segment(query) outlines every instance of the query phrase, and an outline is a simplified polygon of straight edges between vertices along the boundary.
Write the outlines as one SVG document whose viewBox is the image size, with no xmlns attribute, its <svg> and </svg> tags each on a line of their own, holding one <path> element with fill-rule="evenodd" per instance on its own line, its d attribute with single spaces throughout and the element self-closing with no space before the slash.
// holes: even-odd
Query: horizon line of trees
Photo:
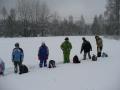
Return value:
<svg viewBox="0 0 120 90">
<path fill-rule="evenodd" d="M 47 36 L 52 36 L 71 35 L 120 35 L 120 17 L 119 19 L 120 13 L 120 0 L 107 0 L 106 10 L 103 15 L 95 15 L 92 23 L 87 23 L 85 20 L 84 16 L 82 14 L 81 16 L 78 20 L 74 20 L 73 16 L 72 15 L 68 16 L 68 20 L 67 18 L 64 18 L 63 21 L 57 12 L 51 13 L 51 12 L 47 4 L 38 0 L 18 0 L 16 4 L 16 8 L 12 8 L 8 10 L 7 10 L 5 6 L 0 7 L 0 13 L 1 17 L 0 20 L 0 37 L 28 37 Z M 0 0 L 1 2 L 4 0 Z"/>
</svg>

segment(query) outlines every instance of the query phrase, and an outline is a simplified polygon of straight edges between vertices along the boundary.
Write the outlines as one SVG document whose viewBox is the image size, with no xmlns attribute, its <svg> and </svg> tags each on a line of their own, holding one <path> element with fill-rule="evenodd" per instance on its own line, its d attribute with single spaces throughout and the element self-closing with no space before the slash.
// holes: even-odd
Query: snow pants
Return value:
<svg viewBox="0 0 120 90">
<path fill-rule="evenodd" d="M 91 57 L 90 52 L 84 52 L 83 60 L 86 60 L 86 55 L 88 54 L 89 59 L 91 59 Z"/>
<path fill-rule="evenodd" d="M 64 63 L 69 63 L 70 62 L 70 58 L 68 57 L 70 57 L 70 53 L 63 53 L 64 57 Z"/>
<path fill-rule="evenodd" d="M 20 71 L 20 66 L 22 65 L 22 61 L 14 61 L 14 72 L 17 73 L 18 71 L 18 66 L 19 68 L 19 73 Z"/>
<path fill-rule="evenodd" d="M 101 57 L 102 47 L 97 47 L 97 57 Z"/>
<path fill-rule="evenodd" d="M 40 68 L 43 67 L 43 63 L 45 68 L 46 66 L 47 68 L 47 60 L 40 60 L 39 66 Z"/>
</svg>

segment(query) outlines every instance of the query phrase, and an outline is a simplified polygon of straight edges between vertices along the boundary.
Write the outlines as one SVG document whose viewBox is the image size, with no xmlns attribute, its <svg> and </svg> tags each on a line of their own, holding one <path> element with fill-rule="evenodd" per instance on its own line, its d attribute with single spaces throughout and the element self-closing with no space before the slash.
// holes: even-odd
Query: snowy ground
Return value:
<svg viewBox="0 0 120 90">
<path fill-rule="evenodd" d="M 49 37 L 29 38 L 0 38 L 0 57 L 5 61 L 6 67 L 5 75 L 4 77 L 0 77 L 0 90 L 120 90 L 120 61 L 119 57 L 120 49 L 120 41 L 107 39 L 103 38 L 104 44 L 104 46 L 103 51 L 107 53 L 108 53 L 109 57 L 107 58 L 99 58 L 97 62 L 94 62 L 90 60 L 83 61 L 83 59 L 80 64 L 73 64 L 72 62 L 72 58 L 75 54 L 79 56 L 80 59 L 82 59 L 83 55 L 84 54 L 80 54 L 80 50 L 82 41 L 80 36 L 71 36 L 73 37 L 69 37 L 73 47 L 70 58 L 71 59 L 71 63 L 67 64 L 62 64 L 63 60 L 62 52 L 60 48 L 61 43 L 63 42 L 65 37 Z M 30 72 L 26 74 L 21 75 L 13 73 L 13 65 L 11 61 L 11 56 L 12 48 L 13 50 L 15 42 L 19 42 L 21 47 L 24 49 L 25 58 L 23 63 L 27 65 L 29 69 Z M 40 69 L 38 66 L 39 61 L 38 61 L 37 57 L 38 49 L 41 44 L 42 41 L 45 41 L 48 46 L 50 51 L 50 55 L 48 60 L 53 59 L 56 61 L 57 68 L 52 69 L 44 68 Z M 96 46 L 94 37 L 90 36 L 85 37 L 90 41 L 93 47 L 93 52 L 92 50 L 91 54 L 96 54 Z"/>
</svg>

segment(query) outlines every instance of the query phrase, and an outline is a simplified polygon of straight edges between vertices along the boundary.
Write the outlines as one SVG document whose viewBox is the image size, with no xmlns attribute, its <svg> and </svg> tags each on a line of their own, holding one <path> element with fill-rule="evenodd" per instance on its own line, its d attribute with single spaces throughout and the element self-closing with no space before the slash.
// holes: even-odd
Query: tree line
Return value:
<svg viewBox="0 0 120 90">
<path fill-rule="evenodd" d="M 120 35 L 120 17 L 119 19 L 120 13 L 120 0 L 107 0 L 106 9 L 104 13 L 104 14 L 99 15 L 95 15 L 92 23 L 87 23 L 83 15 L 81 15 L 79 19 L 75 20 L 74 21 L 74 17 L 72 15 L 68 16 L 68 18 L 61 19 L 61 18 L 57 12 L 52 13 L 47 4 L 38 0 L 18 0 L 16 4 L 16 8 L 12 8 L 8 10 L 6 8 L 4 5 L 0 6 L 0 17 L 1 15 L 0 22 L 0 36 L 3 37 L 28 37 L 47 36 L 52 36 L 71 35 Z M 0 0 L 2 2 L 5 0 Z"/>
</svg>

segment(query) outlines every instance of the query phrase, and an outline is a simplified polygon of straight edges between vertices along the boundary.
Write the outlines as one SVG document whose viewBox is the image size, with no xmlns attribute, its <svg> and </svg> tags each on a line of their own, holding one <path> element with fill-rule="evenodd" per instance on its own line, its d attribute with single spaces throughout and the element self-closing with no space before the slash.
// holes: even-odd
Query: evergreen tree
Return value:
<svg viewBox="0 0 120 90">
<path fill-rule="evenodd" d="M 106 22 L 107 28 L 107 32 L 110 34 L 116 34 L 116 35 L 120 34 L 120 0 L 108 0 L 107 3 L 106 12 L 105 10 L 105 15 L 107 19 L 107 24 Z"/>
<path fill-rule="evenodd" d="M 100 27 L 98 19 L 97 15 L 96 17 L 95 15 L 93 23 L 91 27 L 92 34 L 95 35 L 99 35 L 100 33 Z"/>
</svg>

